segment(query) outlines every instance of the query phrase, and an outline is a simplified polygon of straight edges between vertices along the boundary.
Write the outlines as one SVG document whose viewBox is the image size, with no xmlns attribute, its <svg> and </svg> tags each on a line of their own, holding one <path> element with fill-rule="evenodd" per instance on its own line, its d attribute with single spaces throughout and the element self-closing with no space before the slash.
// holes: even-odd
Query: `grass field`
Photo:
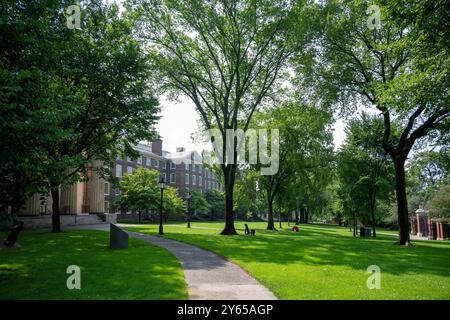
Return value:
<svg viewBox="0 0 450 320">
<path fill-rule="evenodd" d="M 279 299 L 450 299 L 450 241 L 413 241 L 414 247 L 405 247 L 394 245 L 395 238 L 391 236 L 380 236 L 376 238 L 353 238 L 351 232 L 342 227 L 322 225 L 300 225 L 300 232 L 296 234 L 288 230 L 285 223 L 285 229 L 273 232 L 265 230 L 266 222 L 250 222 L 248 227 L 256 229 L 256 237 L 243 235 L 244 223 L 239 221 L 236 225 L 240 236 L 223 236 L 219 235 L 224 222 L 198 223 L 194 222 L 191 229 L 186 229 L 186 224 L 170 223 L 164 227 L 165 237 L 193 244 L 217 253 L 228 258 L 241 266 L 272 291 Z M 366 282 L 369 276 L 366 268 L 371 265 L 378 265 L 381 270 L 381 289 L 368 290 Z M 145 225 L 137 227 L 127 227 L 133 230 L 156 235 L 158 230 L 156 225 Z"/>
<path fill-rule="evenodd" d="M 0 300 L 11 299 L 182 299 L 187 298 L 186 285 L 180 263 L 172 254 L 165 250 L 142 241 L 130 238 L 128 249 L 113 250 L 109 248 L 109 234 L 101 231 L 87 230 L 71 230 L 57 234 L 27 231 L 22 232 L 18 241 L 22 247 L 5 250 L 0 250 Z M 71 275 L 66 273 L 68 265 L 78 265 L 81 269 L 81 290 L 69 290 L 66 286 L 67 278 Z M 0 234 L 2 239 L 6 236 L 5 232 Z"/>
</svg>

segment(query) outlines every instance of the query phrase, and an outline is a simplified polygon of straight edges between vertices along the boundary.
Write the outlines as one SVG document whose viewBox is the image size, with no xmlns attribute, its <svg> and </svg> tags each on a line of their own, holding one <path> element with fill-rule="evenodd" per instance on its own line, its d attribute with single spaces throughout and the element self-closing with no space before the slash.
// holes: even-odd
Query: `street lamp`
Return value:
<svg viewBox="0 0 450 320">
<path fill-rule="evenodd" d="M 159 231 L 159 235 L 163 235 L 164 234 L 163 231 L 163 194 L 165 186 L 165 183 L 164 176 L 162 176 L 159 182 L 160 189 L 161 191 L 160 208 L 160 220 Z"/>
<path fill-rule="evenodd" d="M 188 193 L 185 198 L 186 198 L 186 199 L 188 203 L 187 221 L 187 228 L 190 228 L 191 213 L 189 212 L 191 212 L 190 208 L 191 196 L 189 191 Z"/>
</svg>

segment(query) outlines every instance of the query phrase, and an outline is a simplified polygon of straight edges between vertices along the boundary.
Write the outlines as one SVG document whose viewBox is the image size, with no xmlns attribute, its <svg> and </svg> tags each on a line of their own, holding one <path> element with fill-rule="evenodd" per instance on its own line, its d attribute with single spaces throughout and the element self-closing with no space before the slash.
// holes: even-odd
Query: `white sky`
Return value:
<svg viewBox="0 0 450 320">
<path fill-rule="evenodd" d="M 161 135 L 163 142 L 163 149 L 170 152 L 175 152 L 176 147 L 184 147 L 188 150 L 195 150 L 200 151 L 205 148 L 210 149 L 207 145 L 199 142 L 194 142 L 192 137 L 199 129 L 198 124 L 200 120 L 198 113 L 196 112 L 194 104 L 187 98 L 180 96 L 180 102 L 169 101 L 169 100 L 163 98 L 160 100 L 161 108 L 161 118 L 156 126 L 157 131 Z M 345 134 L 344 130 L 345 122 L 339 119 L 335 124 L 334 129 L 334 143 L 336 151 L 343 142 L 345 138 Z"/>
</svg>

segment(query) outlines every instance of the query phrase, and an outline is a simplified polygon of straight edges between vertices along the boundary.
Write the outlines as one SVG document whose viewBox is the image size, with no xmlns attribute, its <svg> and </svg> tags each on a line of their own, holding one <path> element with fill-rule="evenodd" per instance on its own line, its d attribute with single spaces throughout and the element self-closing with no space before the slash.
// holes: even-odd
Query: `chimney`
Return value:
<svg viewBox="0 0 450 320">
<path fill-rule="evenodd" d="M 162 141 L 159 137 L 152 142 L 152 152 L 158 155 L 162 156 Z"/>
</svg>

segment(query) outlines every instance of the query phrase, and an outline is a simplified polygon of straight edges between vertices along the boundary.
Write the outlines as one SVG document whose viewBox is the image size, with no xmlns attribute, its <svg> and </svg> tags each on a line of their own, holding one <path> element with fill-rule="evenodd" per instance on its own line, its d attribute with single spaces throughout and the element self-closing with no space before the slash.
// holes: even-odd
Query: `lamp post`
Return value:
<svg viewBox="0 0 450 320">
<path fill-rule="evenodd" d="M 187 221 L 187 228 L 190 228 L 191 212 L 190 208 L 191 196 L 189 191 L 187 195 L 186 194 L 186 199 L 188 203 Z"/>
<path fill-rule="evenodd" d="M 162 235 L 164 234 L 163 231 L 163 194 L 165 186 L 165 183 L 164 176 L 162 176 L 159 182 L 160 190 L 161 190 L 160 209 L 160 218 L 159 233 L 157 234 Z"/>
</svg>

